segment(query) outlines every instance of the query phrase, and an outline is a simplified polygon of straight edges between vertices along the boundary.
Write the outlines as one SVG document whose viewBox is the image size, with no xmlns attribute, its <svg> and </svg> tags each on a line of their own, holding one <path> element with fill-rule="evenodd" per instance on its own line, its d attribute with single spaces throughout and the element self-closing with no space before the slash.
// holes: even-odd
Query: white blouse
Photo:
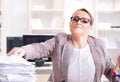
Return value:
<svg viewBox="0 0 120 82">
<path fill-rule="evenodd" d="M 84 48 L 81 49 L 73 48 L 73 54 L 70 59 L 68 73 L 68 81 L 66 82 L 93 82 L 95 73 L 95 67 L 91 51 L 90 50 L 88 43 Z"/>
</svg>

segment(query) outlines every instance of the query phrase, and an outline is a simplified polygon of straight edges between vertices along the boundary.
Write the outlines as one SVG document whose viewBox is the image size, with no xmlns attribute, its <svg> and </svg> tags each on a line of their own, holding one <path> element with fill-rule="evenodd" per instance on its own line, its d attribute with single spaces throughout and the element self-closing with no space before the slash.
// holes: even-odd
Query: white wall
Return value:
<svg viewBox="0 0 120 82">
<path fill-rule="evenodd" d="M 2 47 L 2 54 L 6 54 L 6 37 L 9 36 L 22 36 L 24 34 L 28 34 L 29 32 L 29 0 L 2 0 L 2 45 L 1 43 Z"/>
</svg>

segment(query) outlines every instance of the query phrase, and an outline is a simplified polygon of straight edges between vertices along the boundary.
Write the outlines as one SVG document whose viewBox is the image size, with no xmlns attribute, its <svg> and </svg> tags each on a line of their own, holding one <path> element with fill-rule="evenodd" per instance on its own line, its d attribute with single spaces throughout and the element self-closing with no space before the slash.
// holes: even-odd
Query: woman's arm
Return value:
<svg viewBox="0 0 120 82">
<path fill-rule="evenodd" d="M 7 55 L 9 56 L 12 55 L 18 55 L 23 57 L 23 55 L 25 59 L 32 59 L 44 57 L 48 57 L 51 56 L 55 47 L 56 41 L 55 37 L 53 38 L 41 43 L 34 43 L 19 47 L 16 47 L 11 50 Z"/>
</svg>

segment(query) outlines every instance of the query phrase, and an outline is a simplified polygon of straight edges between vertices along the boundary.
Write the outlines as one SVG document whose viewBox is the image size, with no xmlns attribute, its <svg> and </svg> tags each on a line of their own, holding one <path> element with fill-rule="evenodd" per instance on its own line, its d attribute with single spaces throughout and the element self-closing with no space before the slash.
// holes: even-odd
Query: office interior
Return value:
<svg viewBox="0 0 120 82">
<path fill-rule="evenodd" d="M 90 34 L 100 38 L 104 40 L 105 42 L 108 53 L 111 58 L 113 62 L 116 62 L 116 57 L 120 54 L 120 50 L 119 46 L 120 42 L 120 0 L 0 0 L 0 55 L 6 55 L 7 53 L 12 47 L 21 46 L 24 44 L 26 44 L 34 42 L 41 42 L 51 38 L 55 35 L 60 32 L 65 32 L 69 34 L 69 24 L 70 18 L 73 12 L 77 9 L 81 8 L 85 8 L 89 10 L 92 14 L 94 18 L 94 27 Z M 35 69 L 37 73 L 37 82 L 46 82 L 52 69 L 52 65 L 51 61 L 47 61 L 41 66 L 37 66 Z M 48 60 L 45 57 L 44 60 Z M 104 78 L 103 82 L 106 81 Z"/>
</svg>

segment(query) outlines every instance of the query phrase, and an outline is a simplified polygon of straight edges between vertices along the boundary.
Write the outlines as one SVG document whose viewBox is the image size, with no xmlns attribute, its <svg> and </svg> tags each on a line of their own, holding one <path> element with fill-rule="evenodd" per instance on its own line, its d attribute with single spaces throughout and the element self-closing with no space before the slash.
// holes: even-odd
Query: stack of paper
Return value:
<svg viewBox="0 0 120 82">
<path fill-rule="evenodd" d="M 23 58 L 18 56 L 0 56 L 0 82 L 35 82 L 36 78 L 35 79 L 35 74 L 34 65 L 33 65 L 29 62 L 27 61 Z"/>
</svg>

